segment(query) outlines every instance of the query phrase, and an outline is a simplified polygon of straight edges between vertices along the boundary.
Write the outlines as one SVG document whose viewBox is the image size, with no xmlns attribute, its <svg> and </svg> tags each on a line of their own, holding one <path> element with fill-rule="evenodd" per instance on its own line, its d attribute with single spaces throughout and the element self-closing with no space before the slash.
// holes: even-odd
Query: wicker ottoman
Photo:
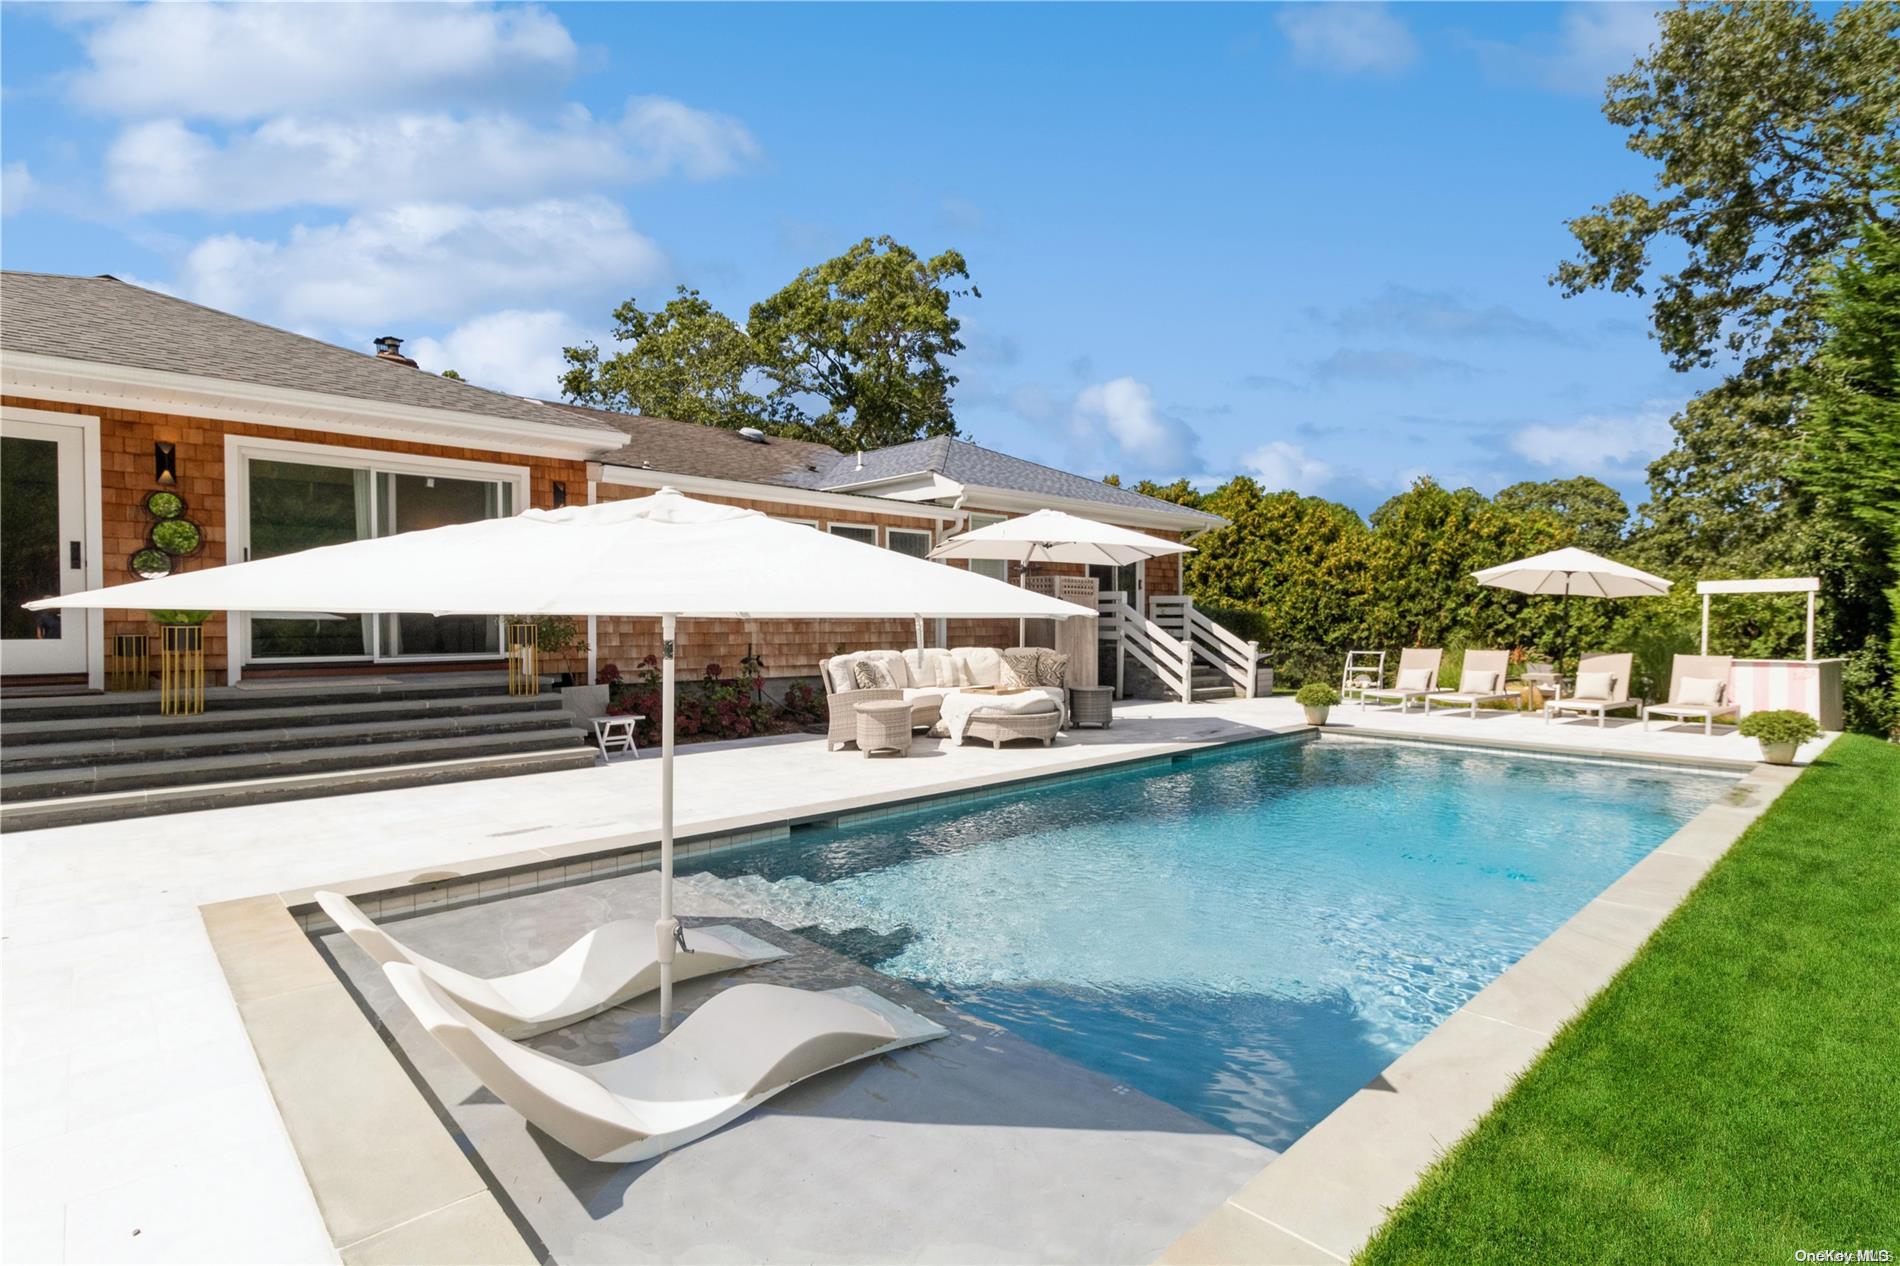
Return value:
<svg viewBox="0 0 1900 1266">
<path fill-rule="evenodd" d="M 900 756 L 908 755 L 912 740 L 912 711 L 910 703 L 900 699 L 892 701 L 859 703 L 855 708 L 856 742 L 861 752 L 868 757 L 875 751 L 893 752 Z"/>
<path fill-rule="evenodd" d="M 1113 687 L 1105 686 L 1088 686 L 1084 687 L 1071 687 L 1069 691 L 1071 727 L 1094 726 L 1105 729 L 1112 724 Z"/>
<path fill-rule="evenodd" d="M 1061 718 L 1060 710 L 1052 700 L 1047 710 L 1027 713 L 979 710 L 971 714 L 965 728 L 965 740 L 991 741 L 994 748 L 1000 748 L 1003 742 L 1019 739 L 1035 739 L 1050 747 L 1057 734 Z"/>
</svg>

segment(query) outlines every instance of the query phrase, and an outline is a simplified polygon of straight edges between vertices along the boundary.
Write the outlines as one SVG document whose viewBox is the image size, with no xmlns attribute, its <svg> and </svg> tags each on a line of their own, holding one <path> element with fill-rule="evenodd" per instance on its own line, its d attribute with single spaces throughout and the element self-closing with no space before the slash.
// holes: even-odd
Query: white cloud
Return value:
<svg viewBox="0 0 1900 1266">
<path fill-rule="evenodd" d="M 1333 468 L 1326 462 L 1310 456 L 1299 446 L 1282 441 L 1274 441 L 1242 455 L 1238 463 L 1269 490 L 1289 489 L 1310 496 L 1333 478 Z"/>
<path fill-rule="evenodd" d="M 1084 388 L 1077 396 L 1073 410 L 1073 435 L 1092 465 L 1123 462 L 1142 474 L 1168 474 L 1196 468 L 1198 437 L 1190 426 L 1160 411 L 1148 386 L 1127 376 Z"/>
<path fill-rule="evenodd" d="M 10 216 L 21 210 L 31 198 L 35 183 L 25 162 L 9 162 L 0 167 L 0 215 Z"/>
<path fill-rule="evenodd" d="M 1478 46 L 1484 62 L 1495 76 L 1509 81 L 1528 81 L 1559 92 L 1602 93 L 1608 76 L 1628 69 L 1658 38 L 1659 10 L 1645 3 L 1577 3 L 1564 6 L 1556 33 L 1513 43 L 1481 42 Z"/>
<path fill-rule="evenodd" d="M 560 395 L 560 378 L 568 367 L 562 355 L 563 348 L 586 341 L 589 333 L 561 311 L 506 310 L 479 316 L 460 325 L 440 338 L 416 338 L 405 345 L 405 354 L 416 360 L 422 369 L 438 373 L 452 368 L 469 382 L 508 393 L 550 400 Z"/>
<path fill-rule="evenodd" d="M 261 240 L 227 233 L 201 241 L 185 258 L 177 287 L 199 303 L 294 325 L 380 326 L 403 319 L 453 321 L 487 306 L 532 304 L 552 290 L 621 293 L 660 281 L 667 268 L 661 248 L 633 228 L 621 206 L 595 197 L 486 209 L 423 202 L 359 214 L 337 225 L 295 227 L 284 240 Z"/>
<path fill-rule="evenodd" d="M 1536 465 L 1565 473 L 1615 477 L 1638 473 L 1648 462 L 1668 449 L 1675 438 L 1670 422 L 1675 407 L 1654 400 L 1636 412 L 1616 415 L 1588 415 L 1568 422 L 1534 424 L 1517 430 L 1508 441 L 1512 452 Z"/>
<path fill-rule="evenodd" d="M 498 92 L 527 92 L 565 78 L 577 63 L 577 47 L 559 18 L 538 7 L 429 4 L 152 4 L 91 10 L 77 22 L 89 64 L 70 79 L 70 93 L 84 107 L 127 116 L 171 116 L 239 121 L 306 109 L 361 112 L 416 99 L 490 102 Z"/>
<path fill-rule="evenodd" d="M 632 98 L 619 122 L 601 121 L 576 105 L 554 126 L 540 127 L 508 114 L 402 113 L 379 119 L 279 117 L 220 141 L 175 119 L 150 120 L 125 127 L 106 151 L 107 186 L 130 210 L 199 209 L 229 213 L 305 205 L 360 207 L 423 201 L 479 201 L 501 196 L 509 200 L 678 175 L 703 180 L 727 174 L 759 155 L 759 145 L 739 121 L 659 97 Z"/>
<path fill-rule="evenodd" d="M 1414 62 L 1419 49 L 1408 25 L 1386 6 L 1378 3 L 1329 3 L 1290 5 L 1280 9 L 1276 21 L 1299 61 L 1343 72 L 1393 73 Z"/>
</svg>

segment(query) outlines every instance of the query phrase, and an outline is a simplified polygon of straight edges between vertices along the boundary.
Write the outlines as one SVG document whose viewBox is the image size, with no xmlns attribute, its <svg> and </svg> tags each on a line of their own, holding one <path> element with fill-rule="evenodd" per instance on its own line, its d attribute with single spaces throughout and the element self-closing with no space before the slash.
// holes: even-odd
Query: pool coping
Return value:
<svg viewBox="0 0 1900 1266">
<path fill-rule="evenodd" d="M 509 895 L 654 868 L 659 858 L 658 829 L 609 832 L 435 870 L 376 875 L 204 905 L 199 912 L 266 1082 L 340 1259 L 349 1266 L 438 1260 L 472 1263 L 532 1263 L 545 1257 L 532 1230 L 490 1184 L 379 1029 L 363 1012 L 311 938 L 332 926 L 313 903 L 319 887 L 347 894 L 374 919 L 400 917 L 500 899 Z M 951 803 L 1009 796 L 1039 785 L 1172 764 L 1244 746 L 1313 741 L 1408 741 L 1293 724 L 1202 738 L 1164 740 L 1087 753 L 1059 769 L 1040 768 L 999 777 L 995 771 L 942 781 L 897 795 L 873 793 L 812 803 L 791 816 L 779 810 L 698 821 L 675 840 L 680 860 L 786 838 L 805 826 L 853 825 Z M 1250 1184 L 1168 1251 L 1170 1255 L 1224 1215 Z"/>
<path fill-rule="evenodd" d="M 1760 764 L 1650 852 L 1559 928 L 1300 1138 L 1157 1259 L 1172 1266 L 1224 1263 L 1239 1266 L 1320 1266 L 1351 1261 L 1427 1170 L 1459 1141 L 1518 1080 L 1563 1028 L 1640 952 L 1658 926 L 1677 909 L 1719 859 L 1805 769 Z"/>
</svg>

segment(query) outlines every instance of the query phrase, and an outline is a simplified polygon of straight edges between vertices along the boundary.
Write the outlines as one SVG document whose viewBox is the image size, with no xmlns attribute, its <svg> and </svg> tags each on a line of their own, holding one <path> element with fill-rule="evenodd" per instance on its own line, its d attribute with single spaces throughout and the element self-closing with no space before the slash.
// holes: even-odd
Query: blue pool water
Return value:
<svg viewBox="0 0 1900 1266">
<path fill-rule="evenodd" d="M 1721 779 L 1614 766 L 1502 757 L 1390 744 L 1287 742 L 1248 745 L 1174 764 L 1098 776 L 878 819 L 863 826 L 795 832 L 791 841 L 718 856 L 692 867 L 681 882 L 819 940 L 1126 1084 L 1270 1147 L 1286 1146 L 1536 944 L 1726 788 Z"/>
</svg>

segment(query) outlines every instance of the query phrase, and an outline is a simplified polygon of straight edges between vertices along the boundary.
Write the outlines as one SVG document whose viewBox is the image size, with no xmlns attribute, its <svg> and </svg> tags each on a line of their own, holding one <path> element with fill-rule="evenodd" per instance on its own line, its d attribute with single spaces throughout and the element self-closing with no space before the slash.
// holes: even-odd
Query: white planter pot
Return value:
<svg viewBox="0 0 1900 1266">
<path fill-rule="evenodd" d="M 1789 765 L 1793 763 L 1798 744 L 1793 742 L 1772 743 L 1760 741 L 1764 762 L 1774 765 Z"/>
<path fill-rule="evenodd" d="M 1307 706 L 1303 708 L 1307 724 L 1317 726 L 1326 724 L 1330 710 L 1328 706 L 1315 707 Z"/>
</svg>

